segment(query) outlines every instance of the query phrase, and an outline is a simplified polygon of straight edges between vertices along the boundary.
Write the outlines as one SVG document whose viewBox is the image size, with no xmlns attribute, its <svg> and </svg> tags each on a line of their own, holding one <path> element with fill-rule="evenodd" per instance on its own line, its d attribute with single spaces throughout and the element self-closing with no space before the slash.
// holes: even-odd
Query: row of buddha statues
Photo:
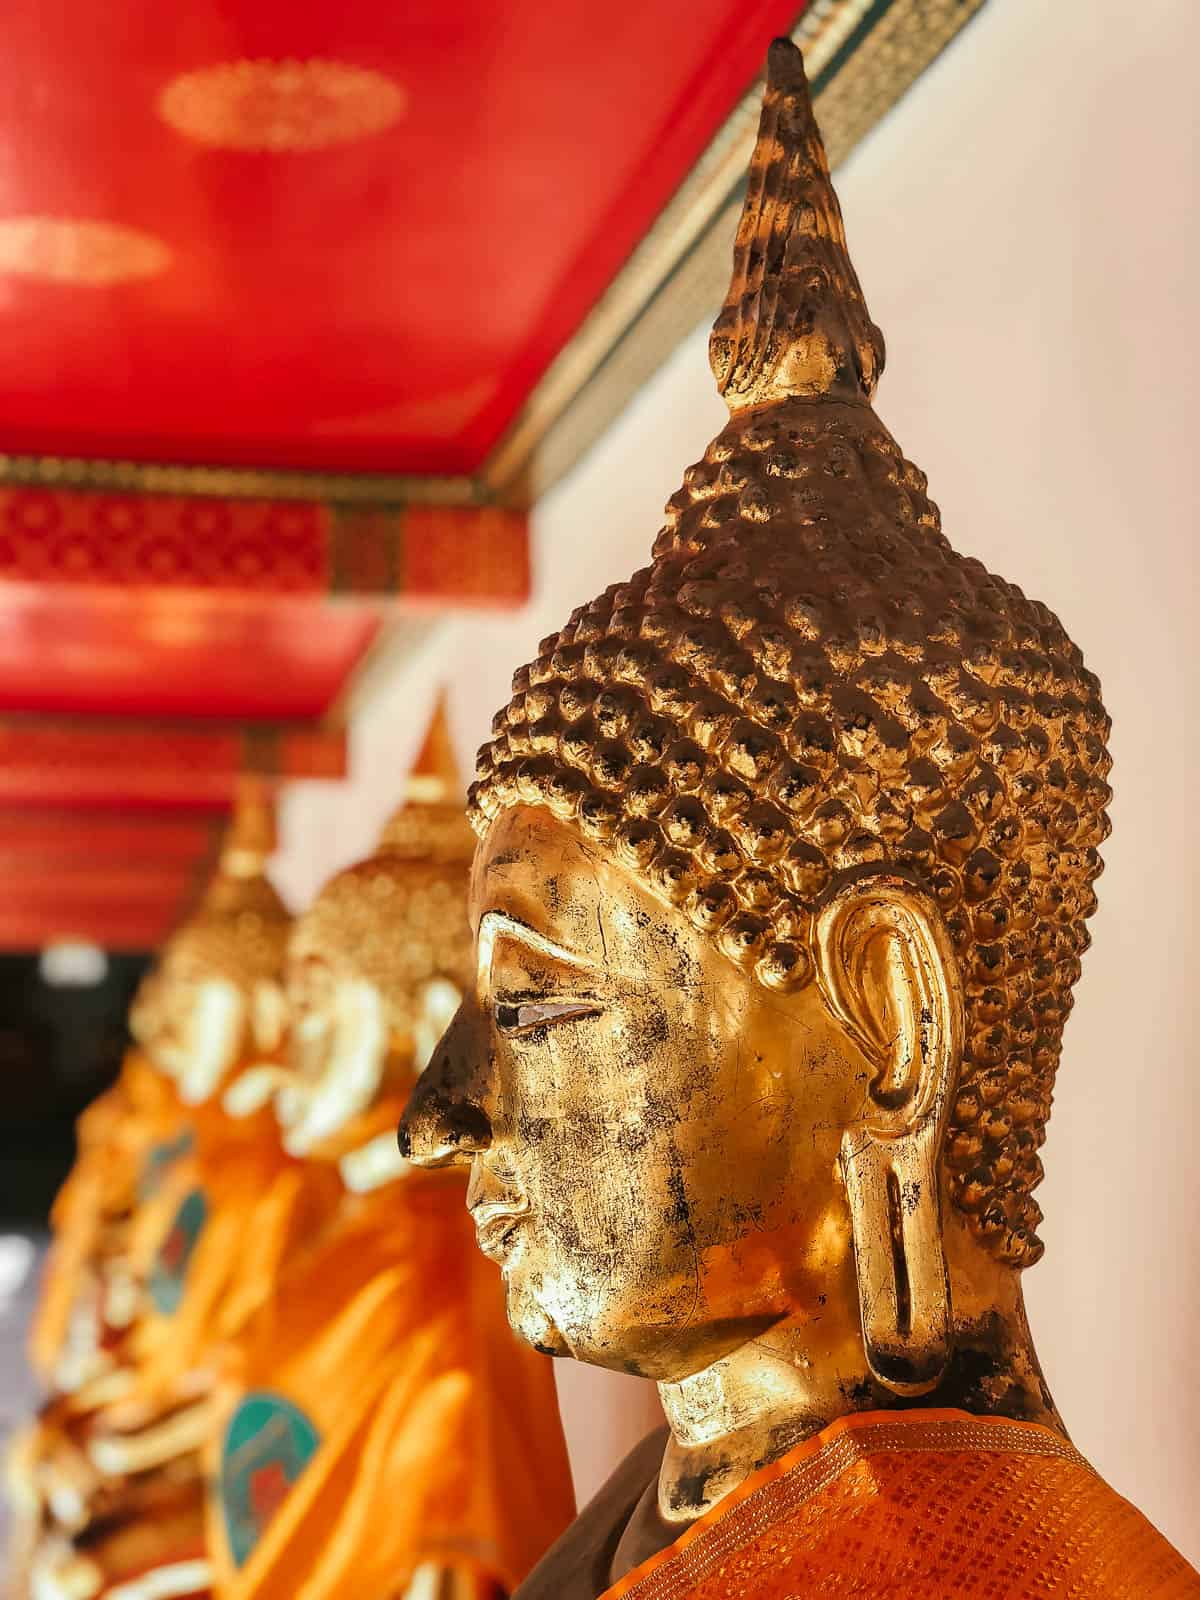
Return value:
<svg viewBox="0 0 1200 1600">
<path fill-rule="evenodd" d="M 397 1150 L 396 1124 L 415 1076 L 465 992 L 470 953 L 464 901 L 472 844 L 439 705 L 399 808 L 371 857 L 333 878 L 302 916 L 292 920 L 264 872 L 274 836 L 268 798 L 248 784 L 199 909 L 172 935 L 137 992 L 129 1021 L 134 1041 L 115 1085 L 82 1116 L 76 1164 L 54 1207 L 54 1241 L 31 1339 L 32 1358 L 51 1396 L 18 1445 L 12 1470 L 21 1506 L 16 1557 L 32 1600 L 155 1600 L 168 1596 L 378 1596 L 380 1600 L 476 1600 L 508 1593 L 574 1511 L 550 1365 L 508 1330 L 499 1276 L 476 1249 L 461 1173 L 415 1171 Z"/>
<path fill-rule="evenodd" d="M 1041 1150 L 1107 827 L 1108 723 L 1097 681 L 1053 612 L 950 546 L 925 485 L 871 405 L 885 353 L 850 260 L 798 50 L 775 43 L 727 296 L 709 350 L 731 418 L 670 501 L 647 566 L 574 613 L 514 678 L 463 808 L 440 709 L 375 854 L 336 876 L 292 923 L 264 873 L 271 835 L 262 805 L 241 808 L 202 906 L 167 943 L 137 995 L 121 1079 L 81 1120 L 77 1163 L 60 1197 L 33 1350 L 49 1396 L 14 1453 L 24 1581 L 31 1600 L 460 1600 L 795 1600 L 811 1596 L 1197 1598 L 1200 1576 L 1074 1447 L 1039 1367 L 1020 1277 L 1039 1257 Z M 666 1418 L 576 1516 L 548 1356 L 654 1379 Z"/>
</svg>

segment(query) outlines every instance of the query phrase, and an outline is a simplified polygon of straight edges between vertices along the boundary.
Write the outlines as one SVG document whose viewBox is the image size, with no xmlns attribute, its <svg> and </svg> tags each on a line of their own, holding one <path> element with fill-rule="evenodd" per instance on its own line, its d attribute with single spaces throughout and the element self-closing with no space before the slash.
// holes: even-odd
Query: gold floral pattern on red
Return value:
<svg viewBox="0 0 1200 1600">
<path fill-rule="evenodd" d="M 0 488 L 0 580 L 105 587 L 214 591 L 280 595 L 403 596 L 412 600 L 505 608 L 523 603 L 530 585 L 528 513 L 497 507 L 336 505 L 315 501 L 109 493 L 65 488 Z"/>
<path fill-rule="evenodd" d="M 162 240 L 135 227 L 108 221 L 35 215 L 0 218 L 0 273 L 46 282 L 100 288 L 152 278 L 164 272 L 172 262 L 171 251 Z"/>
<path fill-rule="evenodd" d="M 328 510 L 319 504 L 246 500 L 201 500 L 193 497 L 125 496 L 50 490 L 0 490 L 0 579 L 95 585 L 124 585 L 307 592 L 322 586 L 327 566 Z"/>
<path fill-rule="evenodd" d="M 164 121 L 180 134 L 210 148 L 267 153 L 314 151 L 359 140 L 386 130 L 402 116 L 408 100 L 404 90 L 393 78 L 375 70 L 329 59 L 242 59 L 186 72 L 169 82 L 158 97 L 158 110 Z"/>
</svg>

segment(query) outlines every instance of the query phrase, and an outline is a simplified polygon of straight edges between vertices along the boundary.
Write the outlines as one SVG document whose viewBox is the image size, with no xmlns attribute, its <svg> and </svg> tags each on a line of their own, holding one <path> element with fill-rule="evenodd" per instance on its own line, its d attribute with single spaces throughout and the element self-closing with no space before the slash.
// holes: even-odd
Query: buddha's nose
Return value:
<svg viewBox="0 0 1200 1600">
<path fill-rule="evenodd" d="M 419 1167 L 434 1167 L 468 1161 L 491 1144 L 491 1124 L 487 1111 L 488 1054 L 476 1004 L 470 998 L 461 1004 L 416 1084 L 400 1122 L 397 1138 L 401 1155 Z"/>
</svg>

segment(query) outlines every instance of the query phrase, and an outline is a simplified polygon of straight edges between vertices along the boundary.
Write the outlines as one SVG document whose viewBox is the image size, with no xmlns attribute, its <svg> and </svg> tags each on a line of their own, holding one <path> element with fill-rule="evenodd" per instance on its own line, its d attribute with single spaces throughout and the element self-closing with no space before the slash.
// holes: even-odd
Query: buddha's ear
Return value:
<svg viewBox="0 0 1200 1600">
<path fill-rule="evenodd" d="M 191 995 L 189 1030 L 186 1045 L 160 1053 L 165 1068 L 177 1081 L 181 1098 L 188 1104 L 199 1104 L 214 1094 L 225 1074 L 236 1062 L 247 1033 L 247 997 L 243 988 L 230 978 L 210 974 L 194 984 Z"/>
<path fill-rule="evenodd" d="M 844 883 L 818 913 L 815 930 L 817 975 L 827 1003 L 873 1066 L 871 1126 L 888 1135 L 900 1135 L 947 1104 L 961 1061 L 964 1007 L 958 962 L 938 907 L 916 884 L 896 874 L 875 872 Z"/>
<path fill-rule="evenodd" d="M 813 943 L 818 978 L 826 1003 L 868 1062 L 872 1075 L 862 1120 L 844 1132 L 840 1160 L 852 1222 L 865 1348 L 873 1375 L 898 1394 L 924 1393 L 936 1385 L 950 1356 L 951 1312 L 941 1229 L 939 1158 L 962 1053 L 963 997 L 957 960 L 937 906 L 916 884 L 890 872 L 876 872 L 845 882 L 818 912 Z"/>
</svg>

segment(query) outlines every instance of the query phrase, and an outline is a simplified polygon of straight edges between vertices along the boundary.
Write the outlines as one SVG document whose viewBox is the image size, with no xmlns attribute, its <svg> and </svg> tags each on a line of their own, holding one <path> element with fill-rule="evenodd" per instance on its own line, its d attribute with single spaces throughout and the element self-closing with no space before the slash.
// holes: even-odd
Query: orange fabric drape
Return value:
<svg viewBox="0 0 1200 1600">
<path fill-rule="evenodd" d="M 1135 1508 L 1116 1494 L 1062 1437 L 1043 1427 L 949 1411 L 865 1414 L 844 1419 L 752 1477 L 666 1550 L 651 1558 L 607 1591 L 602 1600 L 805 1600 L 825 1595 L 844 1600 L 1044 1600 L 1086 1596 L 1090 1600 L 1200 1600 L 1200 1577 Z"/>
<path fill-rule="evenodd" d="M 336 1172 L 320 1164 L 296 1161 L 282 1150 L 277 1123 L 268 1109 L 241 1119 L 228 1115 L 216 1099 L 195 1109 L 195 1151 L 176 1162 L 159 1196 L 146 1211 L 147 1226 L 140 1231 L 134 1268 L 146 1283 L 142 1309 L 123 1352 L 138 1373 L 137 1402 L 151 1409 L 169 1399 L 180 1379 L 209 1361 L 218 1343 L 235 1335 L 270 1296 L 290 1256 L 306 1248 L 334 1212 L 342 1189 Z"/>
<path fill-rule="evenodd" d="M 460 1176 L 409 1174 L 363 1196 L 347 1196 L 341 1215 L 322 1242 L 293 1269 L 229 1355 L 222 1383 L 222 1421 L 210 1463 L 210 1537 L 222 1600 L 342 1600 L 343 1596 L 401 1593 L 408 1574 L 425 1561 L 461 1568 L 512 1589 L 573 1516 L 570 1479 L 549 1361 L 518 1342 L 506 1323 L 500 1274 L 477 1252 Z"/>
<path fill-rule="evenodd" d="M 100 1282 L 88 1285 L 88 1274 L 102 1269 L 104 1252 L 112 1243 L 111 1226 L 131 1217 L 146 1196 L 147 1179 L 157 1177 L 153 1156 L 158 1146 L 169 1146 L 186 1121 L 172 1084 L 134 1047 L 127 1052 L 117 1083 L 84 1111 L 77 1123 L 77 1158 L 54 1203 L 51 1215 L 53 1237 L 29 1338 L 29 1361 L 43 1381 L 51 1383 L 74 1307 L 82 1294 L 100 1294 Z"/>
</svg>

